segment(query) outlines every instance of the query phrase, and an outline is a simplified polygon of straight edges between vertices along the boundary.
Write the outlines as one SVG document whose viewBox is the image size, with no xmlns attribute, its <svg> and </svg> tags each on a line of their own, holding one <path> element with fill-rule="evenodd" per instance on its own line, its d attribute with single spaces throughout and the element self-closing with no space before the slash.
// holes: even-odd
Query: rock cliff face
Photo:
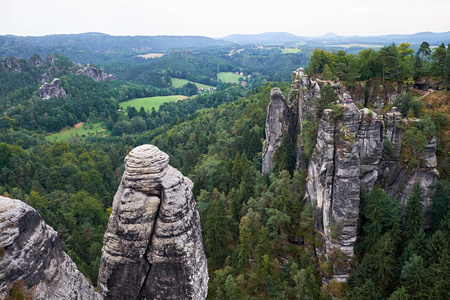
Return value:
<svg viewBox="0 0 450 300">
<path fill-rule="evenodd" d="M 65 91 L 61 86 L 61 82 L 59 78 L 54 78 L 52 82 L 50 83 L 44 83 L 39 89 L 39 91 L 41 99 L 46 100 L 55 97 L 67 97 L 67 95 Z"/>
<path fill-rule="evenodd" d="M 78 71 L 75 73 L 78 75 L 86 75 L 94 79 L 94 81 L 100 82 L 108 80 L 115 80 L 118 78 L 117 77 L 111 74 L 106 74 L 103 67 L 99 69 L 96 68 L 89 64 L 88 64 L 83 68 L 79 63 L 78 66 Z"/>
<path fill-rule="evenodd" d="M 407 199 L 415 182 L 419 181 L 424 192 L 424 203 L 425 210 L 429 207 L 432 191 L 427 187 L 440 177 L 436 169 L 436 144 L 433 138 L 422 154 L 421 164 L 419 168 L 411 170 L 400 161 L 402 141 L 404 129 L 400 126 L 404 121 L 400 113 L 394 110 L 383 116 L 378 116 L 375 112 L 365 109 L 359 110 L 355 104 L 343 106 L 343 115 L 334 121 L 332 110 L 325 110 L 319 125 L 317 143 L 308 167 L 307 198 L 315 203 L 317 209 L 315 219 L 315 226 L 322 232 L 326 242 L 327 253 L 336 245 L 349 257 L 353 256 L 353 247 L 357 237 L 357 232 L 360 197 L 361 192 L 370 192 L 377 181 L 386 190 L 389 196 L 397 198 L 402 207 L 406 206 Z M 389 141 L 393 145 L 393 149 L 389 150 L 383 147 L 383 140 Z M 334 275 L 346 275 L 347 270 L 334 270 Z M 335 232 L 335 242 L 330 241 L 331 227 Z"/>
<path fill-rule="evenodd" d="M 79 272 L 75 264 L 63 250 L 61 242 L 55 230 L 48 226 L 34 209 L 21 201 L 0 197 L 0 299 L 6 298 L 12 288 L 21 289 L 24 296 L 28 295 L 35 299 L 101 299 L 100 295 L 96 293 L 85 277 Z"/>
<path fill-rule="evenodd" d="M 289 119 L 290 117 L 287 105 L 284 96 L 279 88 L 275 88 L 271 90 L 270 99 L 270 103 L 269 103 L 265 129 L 266 131 L 266 141 L 263 148 L 262 157 L 262 173 L 265 174 L 272 168 L 273 158 L 275 151 L 281 143 L 289 128 Z"/>
<path fill-rule="evenodd" d="M 191 190 L 193 183 L 178 171 L 169 165 L 169 156 L 153 145 L 142 145 L 132 150 L 125 159 L 125 170 L 121 184 L 115 196 L 108 227 L 104 240 L 98 285 L 98 290 L 105 299 L 206 299 L 208 278 L 205 253 L 203 248 L 199 217 Z"/>
<path fill-rule="evenodd" d="M 314 220 L 315 226 L 323 235 L 325 242 L 325 256 L 336 247 L 348 256 L 352 257 L 357 236 L 360 198 L 361 192 L 370 192 L 377 182 L 387 191 L 389 196 L 397 198 L 402 207 L 406 206 L 407 199 L 415 182 L 419 181 L 424 192 L 424 212 L 429 208 L 432 191 L 427 187 L 439 178 L 436 168 L 436 141 L 431 139 L 426 149 L 422 151 L 419 167 L 414 169 L 408 168 L 401 159 L 402 143 L 405 129 L 403 125 L 407 122 L 395 108 L 384 115 L 378 115 L 366 108 L 360 110 L 355 104 L 342 105 L 342 115 L 334 116 L 332 110 L 326 109 L 322 114 L 319 124 L 315 149 L 307 167 L 308 172 L 306 198 L 313 202 L 316 208 Z M 280 143 L 272 137 L 282 137 L 286 135 L 296 136 L 302 132 L 301 122 L 308 119 L 314 111 L 314 99 L 320 99 L 320 84 L 329 84 L 337 92 L 341 93 L 340 97 L 349 96 L 339 86 L 323 81 L 317 82 L 310 79 L 299 69 L 293 73 L 292 91 L 286 105 L 274 109 L 272 97 L 266 122 L 266 144 L 263 149 L 263 173 L 271 168 L 273 155 Z M 344 280 L 348 272 L 345 266 L 334 270 L 335 276 Z M 286 115 L 285 110 L 289 119 L 283 123 L 279 121 Z M 271 149 L 272 156 L 264 155 L 266 149 Z M 305 167 L 297 159 L 297 169 Z M 384 147 L 384 143 L 391 144 L 390 150 Z M 303 145 L 299 145 L 297 151 L 301 153 Z M 388 94 L 388 99 L 394 95 Z"/>
</svg>

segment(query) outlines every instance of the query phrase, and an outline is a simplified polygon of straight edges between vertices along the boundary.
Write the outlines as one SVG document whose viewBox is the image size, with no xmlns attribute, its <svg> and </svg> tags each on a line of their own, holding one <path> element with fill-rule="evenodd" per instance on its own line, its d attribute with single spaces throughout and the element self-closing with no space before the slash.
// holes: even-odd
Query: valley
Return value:
<svg viewBox="0 0 450 300">
<path fill-rule="evenodd" d="M 150 298 L 211 299 L 447 299 L 450 295 L 447 279 L 450 274 L 450 188 L 449 139 L 450 55 L 449 41 L 445 34 L 382 36 L 348 38 L 331 34 L 310 39 L 286 34 L 238 35 L 222 39 L 181 36 L 116 36 L 91 34 L 26 37 L 0 36 L 0 95 L 0 270 L 0 298 L 19 299 L 36 296 L 41 300 L 65 293 L 77 296 L 77 281 L 86 299 Z M 23 253 L 19 251 L 27 240 L 10 238 L 26 227 L 36 234 Z M 40 262 L 39 248 L 49 254 L 34 270 L 24 266 L 29 256 Z M 163 53 L 147 59 L 136 56 Z M 13 261 L 22 268 L 11 269 Z"/>
</svg>

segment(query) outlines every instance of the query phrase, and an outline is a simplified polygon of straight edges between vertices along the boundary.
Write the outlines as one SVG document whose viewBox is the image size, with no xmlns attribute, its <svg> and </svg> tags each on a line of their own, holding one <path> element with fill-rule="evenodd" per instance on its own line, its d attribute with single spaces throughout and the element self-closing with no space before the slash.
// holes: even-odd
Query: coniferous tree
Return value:
<svg viewBox="0 0 450 300">
<path fill-rule="evenodd" d="M 224 196 L 219 193 L 216 188 L 214 189 L 211 200 L 208 205 L 208 208 L 205 220 L 205 237 L 206 251 L 209 257 L 211 258 L 213 266 L 217 267 L 220 266 L 227 255 L 228 237 L 228 221 L 225 213 L 226 211 Z"/>
<path fill-rule="evenodd" d="M 422 207 L 423 209 L 422 200 L 423 202 L 422 193 L 422 189 L 419 182 L 416 182 L 413 187 L 412 194 L 408 197 L 407 204 L 405 211 L 405 217 L 403 233 L 406 241 L 411 241 L 419 231 L 422 225 Z"/>
<path fill-rule="evenodd" d="M 405 288 L 407 293 L 411 296 L 412 299 L 423 299 L 426 295 L 426 288 L 427 276 L 423 260 L 421 256 L 413 256 L 407 264 L 403 268 L 401 274 L 402 284 Z"/>
</svg>

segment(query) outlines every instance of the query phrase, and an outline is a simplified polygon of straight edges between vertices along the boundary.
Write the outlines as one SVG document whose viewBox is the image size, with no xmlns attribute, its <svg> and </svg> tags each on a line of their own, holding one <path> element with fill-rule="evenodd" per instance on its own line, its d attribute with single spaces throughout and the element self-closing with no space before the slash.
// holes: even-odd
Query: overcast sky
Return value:
<svg viewBox="0 0 450 300">
<path fill-rule="evenodd" d="M 219 1 L 215 0 L 100 0 L 0 0 L 0 35 L 11 34 L 20 36 L 92 32 L 99 32 L 115 35 L 200 35 L 212 37 L 220 37 L 237 33 L 287 32 L 303 36 L 316 36 L 331 32 L 341 35 L 361 35 L 406 34 L 425 31 L 440 32 L 450 31 L 450 0 L 323 0 L 319 1 L 289 0 L 258 1 L 238 0 Z"/>
</svg>

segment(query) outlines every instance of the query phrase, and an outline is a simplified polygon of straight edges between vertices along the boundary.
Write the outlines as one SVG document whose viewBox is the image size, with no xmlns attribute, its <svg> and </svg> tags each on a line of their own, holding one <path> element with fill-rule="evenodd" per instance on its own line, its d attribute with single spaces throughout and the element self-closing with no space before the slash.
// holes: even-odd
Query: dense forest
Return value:
<svg viewBox="0 0 450 300">
<path fill-rule="evenodd" d="M 421 99 L 417 90 L 399 96 L 395 102 L 405 116 L 422 118 L 411 126 L 408 143 L 413 145 L 435 135 L 438 145 L 438 168 L 442 177 L 436 184 L 429 217 L 422 219 L 422 190 L 416 186 L 402 215 L 399 203 L 378 186 L 370 194 L 362 195 L 360 232 L 350 278 L 346 284 L 332 280 L 332 264 L 343 264 L 339 252 L 329 261 L 319 261 L 316 250 L 323 242 L 313 226 L 313 205 L 304 201 L 306 169 L 295 170 L 290 162 L 292 145 L 281 146 L 275 156 L 275 169 L 264 176 L 261 172 L 261 151 L 265 133 L 265 122 L 271 89 L 278 86 L 287 97 L 290 91 L 290 72 L 308 63 L 306 54 L 281 54 L 281 50 L 248 49 L 230 56 L 222 49 L 194 52 L 176 51 L 169 55 L 148 61 L 137 59 L 132 63 L 112 62 L 105 69 L 119 77 L 118 81 L 96 82 L 86 76 L 78 76 L 70 72 L 71 61 L 61 55 L 61 82 L 70 97 L 41 100 L 38 95 L 41 70 L 23 61 L 22 72 L 0 71 L 0 105 L 4 114 L 0 118 L 0 193 L 24 201 L 39 211 L 47 223 L 58 231 L 66 251 L 90 281 L 96 285 L 103 239 L 113 199 L 124 169 L 123 159 L 133 147 L 147 143 L 155 145 L 170 156 L 170 164 L 194 181 L 194 194 L 200 214 L 210 277 L 208 299 L 450 299 L 450 289 L 447 279 L 450 274 L 450 243 L 449 112 L 450 95 L 446 88 L 450 83 L 450 49 L 443 45 L 432 49 L 424 42 L 417 53 L 408 44 L 388 45 L 378 50 L 366 49 L 355 55 L 344 51 L 332 52 L 317 49 L 312 52 L 307 70 L 310 75 L 327 80 L 340 80 L 349 87 L 373 81 L 411 89 L 420 78 L 432 78 L 432 87 L 443 89 Z M 218 86 L 217 91 L 198 95 L 182 101 L 165 103 L 157 110 L 127 108 L 125 113 L 117 112 L 120 102 L 134 98 L 174 94 L 178 91 L 170 86 L 172 77 Z M 103 121 L 109 135 L 76 137 L 63 141 L 49 142 L 44 135 L 89 119 Z M 255 75 L 255 84 L 245 87 L 217 82 L 216 73 L 241 71 Z M 321 100 L 317 109 L 333 108 L 334 92 L 329 88 L 329 94 Z M 315 145 L 315 127 L 302 137 Z M 278 81 L 263 83 L 263 79 Z"/>
</svg>

